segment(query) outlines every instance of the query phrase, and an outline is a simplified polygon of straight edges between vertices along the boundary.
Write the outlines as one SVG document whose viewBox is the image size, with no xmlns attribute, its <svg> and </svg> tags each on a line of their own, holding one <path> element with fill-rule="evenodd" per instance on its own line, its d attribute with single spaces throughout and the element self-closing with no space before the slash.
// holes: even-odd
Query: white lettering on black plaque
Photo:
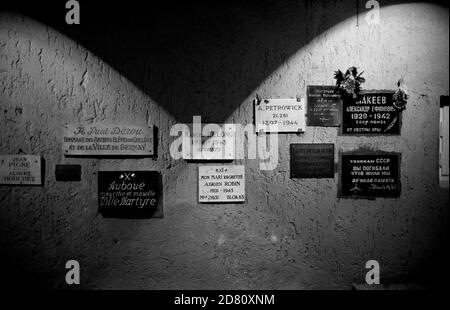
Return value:
<svg viewBox="0 0 450 310">
<path fill-rule="evenodd" d="M 364 135 L 368 134 L 389 135 L 400 135 L 400 130 L 401 114 L 400 110 L 396 109 L 393 104 L 393 91 L 362 91 L 355 99 L 351 96 L 346 96 L 342 98 L 343 103 L 342 114 L 342 133 L 352 135 Z"/>
<path fill-rule="evenodd" d="M 290 178 L 334 178 L 334 144 L 290 144 Z"/>
<path fill-rule="evenodd" d="M 336 127 L 340 125 L 340 121 L 341 97 L 335 86 L 323 86 L 307 85 L 307 125 L 310 126 Z"/>
<path fill-rule="evenodd" d="M 398 197 L 400 194 L 400 154 L 393 153 L 385 154 L 342 154 L 341 159 L 341 196 L 374 198 L 375 197 Z"/>
<path fill-rule="evenodd" d="M 153 171 L 99 171 L 98 178 L 98 186 L 99 194 L 98 199 L 100 213 L 105 217 L 138 218 L 147 218 L 152 216 L 156 211 L 160 203 L 161 185 L 161 180 L 159 172 Z"/>
</svg>

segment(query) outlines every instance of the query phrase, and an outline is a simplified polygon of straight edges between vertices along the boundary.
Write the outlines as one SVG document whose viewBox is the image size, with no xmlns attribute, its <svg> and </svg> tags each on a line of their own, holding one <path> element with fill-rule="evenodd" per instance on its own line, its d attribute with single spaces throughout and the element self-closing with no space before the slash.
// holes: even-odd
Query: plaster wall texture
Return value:
<svg viewBox="0 0 450 310">
<path fill-rule="evenodd" d="M 195 21 L 184 31 L 199 34 L 199 40 L 181 41 L 182 49 L 173 49 L 163 35 L 156 43 L 143 38 L 145 46 L 159 46 L 165 54 L 150 53 L 136 59 L 123 57 L 122 66 L 141 66 L 145 72 L 139 80 L 152 85 L 149 90 L 134 82 L 87 47 L 56 30 L 26 16 L 4 12 L 0 16 L 0 154 L 16 154 L 20 149 L 29 154 L 40 154 L 45 160 L 45 181 L 43 187 L 0 186 L 0 253 L 3 263 L 11 267 L 8 276 L 11 284 L 60 288 L 65 288 L 65 261 L 75 259 L 81 263 L 81 288 L 122 289 L 292 289 L 349 288 L 352 282 L 364 283 L 366 260 L 375 259 L 380 262 L 382 282 L 415 283 L 427 280 L 440 262 L 442 247 L 448 243 L 448 192 L 439 189 L 438 176 L 439 97 L 449 93 L 449 42 L 448 9 L 429 4 L 401 4 L 382 7 L 380 25 L 370 26 L 365 21 L 363 12 L 357 12 L 352 1 L 331 1 L 326 5 L 305 0 L 299 8 L 290 1 L 253 14 L 241 8 L 224 9 L 219 21 L 231 24 L 232 31 L 218 35 L 212 20 L 205 28 L 201 21 Z M 279 164 L 274 171 L 260 171 L 258 159 L 235 160 L 233 164 L 246 164 L 246 202 L 242 204 L 197 204 L 197 163 L 171 159 L 168 148 L 174 139 L 168 132 L 176 122 L 192 122 L 192 115 L 201 115 L 205 122 L 249 124 L 253 121 L 253 99 L 256 94 L 269 98 L 306 97 L 306 85 L 333 85 L 333 70 L 343 70 L 353 65 L 364 71 L 364 89 L 395 89 L 397 80 L 402 77 L 408 85 L 411 96 L 403 116 L 401 136 L 354 137 L 339 135 L 337 128 L 308 127 L 304 134 L 279 134 Z M 289 179 L 289 143 L 319 143 L 335 143 L 336 163 L 340 152 L 364 148 L 401 153 L 401 196 L 396 199 L 355 200 L 337 198 L 338 172 L 333 179 Z M 62 126 L 67 123 L 90 123 L 104 121 L 123 124 L 154 124 L 158 129 L 158 157 L 133 159 L 67 158 L 62 154 Z M 97 173 L 99 169 L 144 169 L 161 171 L 163 179 L 164 218 L 141 220 L 105 219 L 97 211 Z M 82 180 L 78 182 L 56 182 L 53 166 L 65 163 L 82 165 Z M 122 50 L 135 47 L 118 44 L 114 48 L 118 59 Z M 341 18 L 343 8 L 352 12 L 348 18 Z M 103 33 L 113 39 L 118 33 Z M 146 53 L 137 47 L 133 53 Z M 300 48 L 292 50 L 298 40 Z"/>
</svg>

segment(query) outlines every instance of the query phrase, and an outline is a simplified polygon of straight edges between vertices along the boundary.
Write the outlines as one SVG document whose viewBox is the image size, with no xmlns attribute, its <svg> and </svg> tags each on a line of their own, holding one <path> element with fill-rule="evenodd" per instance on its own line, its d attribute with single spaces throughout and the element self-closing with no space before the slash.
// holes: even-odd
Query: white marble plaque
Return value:
<svg viewBox="0 0 450 310">
<path fill-rule="evenodd" d="M 197 160 L 231 160 L 235 159 L 235 131 L 232 124 L 225 124 L 219 128 L 221 129 L 205 133 L 203 131 L 201 135 L 194 133 L 192 139 L 192 151 L 188 159 Z"/>
<path fill-rule="evenodd" d="M 211 166 L 199 166 L 198 180 L 199 184 L 199 203 L 213 203 L 236 202 L 245 202 L 245 166 L 241 165 L 219 165 Z"/>
<path fill-rule="evenodd" d="M 38 155 L 0 155 L 0 184 L 19 185 L 42 185 L 41 170 L 41 157 Z"/>
<path fill-rule="evenodd" d="M 305 119 L 305 99 L 262 99 L 255 102 L 255 117 L 256 131 L 271 132 L 300 132 L 304 131 L 306 126 Z M 269 126 L 276 126 L 279 128 L 272 128 Z"/>
<path fill-rule="evenodd" d="M 153 128 L 145 126 L 121 125 L 92 124 L 90 125 L 68 125 L 64 126 L 63 135 L 63 153 L 66 155 L 84 156 L 97 155 L 116 155 L 137 156 L 154 155 L 154 147 Z"/>
</svg>

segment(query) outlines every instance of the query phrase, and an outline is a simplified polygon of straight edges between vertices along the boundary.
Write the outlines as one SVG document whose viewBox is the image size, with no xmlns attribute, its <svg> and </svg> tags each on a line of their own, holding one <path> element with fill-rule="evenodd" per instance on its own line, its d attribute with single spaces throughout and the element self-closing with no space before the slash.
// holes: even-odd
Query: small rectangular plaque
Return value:
<svg viewBox="0 0 450 310">
<path fill-rule="evenodd" d="M 213 203 L 236 202 L 245 202 L 245 166 L 241 165 L 229 165 L 211 166 L 199 166 L 198 180 L 199 184 L 199 203 Z"/>
<path fill-rule="evenodd" d="M 220 129 L 216 128 L 205 135 L 201 135 L 205 133 L 204 128 L 200 133 L 192 132 L 192 148 L 188 158 L 185 159 L 198 161 L 203 160 L 208 161 L 226 161 L 235 159 L 235 132 L 233 124 L 223 124 Z"/>
<path fill-rule="evenodd" d="M 311 144 L 304 143 L 300 144 L 290 144 L 290 178 L 334 178 L 334 144 Z"/>
<path fill-rule="evenodd" d="M 396 153 L 345 153 L 341 155 L 341 195 L 345 197 L 356 198 L 361 197 L 365 198 L 386 197 L 399 197 L 401 188 L 400 183 L 400 154 Z"/>
<path fill-rule="evenodd" d="M 255 117 L 256 131 L 271 132 L 301 132 L 305 130 L 305 99 L 293 99 L 263 99 L 255 101 Z M 277 124 L 278 128 L 276 130 L 269 127 Z"/>
<path fill-rule="evenodd" d="M 80 156 L 107 155 L 148 156 L 154 154 L 154 145 L 153 128 L 144 126 L 94 124 L 90 125 L 65 125 L 63 132 L 63 153 L 66 155 Z"/>
<path fill-rule="evenodd" d="M 59 165 L 55 165 L 55 173 L 56 181 L 80 181 L 81 179 L 81 165 L 73 165 L 69 164 L 61 165 L 63 164 Z"/>
<path fill-rule="evenodd" d="M 307 126 L 336 127 L 340 126 L 341 97 L 335 86 L 323 86 L 307 85 Z"/>
<path fill-rule="evenodd" d="M 342 115 L 342 133 L 346 135 L 400 135 L 401 115 L 400 110 L 396 109 L 393 104 L 393 91 L 361 91 L 356 98 L 349 96 L 342 97 L 343 102 Z"/>
<path fill-rule="evenodd" d="M 38 155 L 0 155 L 0 184 L 11 185 L 42 185 L 41 168 L 41 157 Z"/>
<path fill-rule="evenodd" d="M 159 209 L 161 202 L 161 194 L 162 190 L 160 173 L 156 171 L 98 171 L 98 194 L 99 212 L 105 217 L 132 218 L 148 218 L 153 216 Z"/>
</svg>

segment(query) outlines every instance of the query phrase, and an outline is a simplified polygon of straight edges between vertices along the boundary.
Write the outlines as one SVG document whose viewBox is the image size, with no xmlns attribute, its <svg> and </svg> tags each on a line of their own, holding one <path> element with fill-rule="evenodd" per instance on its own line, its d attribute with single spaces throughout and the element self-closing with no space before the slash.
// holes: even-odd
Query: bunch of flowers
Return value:
<svg viewBox="0 0 450 310">
<path fill-rule="evenodd" d="M 340 91 L 342 95 L 352 95 L 355 99 L 360 89 L 360 85 L 365 82 L 365 78 L 361 76 L 363 72 L 362 71 L 359 75 L 356 67 L 351 67 L 347 69 L 345 74 L 339 70 L 335 71 L 334 77 L 336 80 L 336 86 Z"/>
<path fill-rule="evenodd" d="M 408 96 L 406 84 L 404 82 L 401 78 L 398 82 L 398 88 L 394 94 L 393 97 L 393 103 L 394 107 L 400 110 L 404 110 L 406 106 L 407 102 L 409 96 Z"/>
</svg>

